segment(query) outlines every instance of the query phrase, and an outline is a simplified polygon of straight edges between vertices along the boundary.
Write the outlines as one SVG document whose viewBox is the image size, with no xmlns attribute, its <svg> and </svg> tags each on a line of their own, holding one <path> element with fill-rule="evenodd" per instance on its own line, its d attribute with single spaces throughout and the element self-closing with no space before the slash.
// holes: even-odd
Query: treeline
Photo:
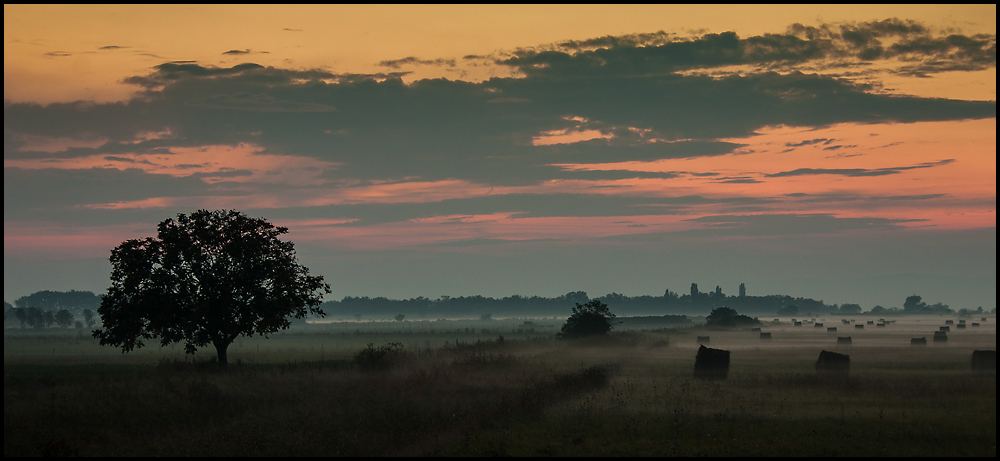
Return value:
<svg viewBox="0 0 1000 461">
<path fill-rule="evenodd" d="M 79 291 L 73 290 L 66 292 L 50 291 L 46 290 L 37 292 L 17 299 L 13 306 L 5 302 L 4 319 L 5 326 L 17 325 L 21 328 L 43 329 L 55 327 L 68 328 L 72 327 L 79 328 L 92 328 L 98 320 L 96 313 L 101 301 L 101 297 L 89 291 Z"/>
<path fill-rule="evenodd" d="M 687 314 L 707 315 L 717 308 L 726 307 L 754 316 L 783 316 L 839 314 L 847 315 L 865 312 L 858 303 L 826 304 L 821 300 L 783 295 L 752 296 L 746 294 L 746 287 L 741 283 L 738 295 L 725 295 L 718 286 L 711 292 L 701 292 L 696 284 L 692 284 L 688 293 L 682 294 L 666 290 L 663 296 L 628 296 L 616 293 L 594 298 L 582 290 L 551 298 L 515 295 L 501 298 L 477 296 L 441 296 L 438 300 L 421 297 L 397 300 L 380 297 L 344 297 L 341 301 L 326 301 L 320 306 L 331 319 L 389 318 L 401 315 L 411 319 L 517 317 L 541 317 L 566 316 L 575 305 L 597 300 L 606 304 L 620 316 L 657 316 Z M 16 299 L 14 305 L 5 302 L 4 317 L 6 327 L 48 328 L 53 326 L 76 327 L 91 327 L 100 320 L 95 313 L 101 302 L 101 296 L 89 291 L 41 291 Z M 919 314 L 956 314 L 949 306 L 941 303 L 927 304 L 917 294 L 906 298 L 902 308 L 875 306 L 866 311 L 871 314 L 884 315 Z M 983 314 L 983 309 L 973 310 L 961 309 L 959 315 Z"/>
<path fill-rule="evenodd" d="M 616 293 L 594 298 L 589 297 L 586 292 L 578 291 L 551 298 L 535 296 L 528 297 L 516 295 L 500 298 L 478 296 L 442 297 L 438 299 L 420 297 L 401 300 L 394 300 L 383 297 L 346 297 L 339 301 L 325 301 L 321 307 L 332 318 L 359 318 L 390 317 L 402 314 L 409 318 L 475 318 L 487 315 L 509 317 L 542 317 L 567 315 L 576 304 L 585 304 L 593 300 L 598 300 L 608 305 L 619 315 L 638 316 L 677 314 L 708 314 L 717 307 L 730 307 L 749 314 L 774 315 L 779 309 L 793 307 L 797 312 L 823 314 L 840 311 L 838 306 L 807 298 L 795 298 L 785 295 L 750 296 L 745 294 L 745 288 L 741 285 L 740 296 L 726 296 L 718 286 L 713 292 L 700 292 L 696 284 L 692 284 L 691 292 L 682 295 L 666 290 L 663 296 L 628 296 Z"/>
</svg>

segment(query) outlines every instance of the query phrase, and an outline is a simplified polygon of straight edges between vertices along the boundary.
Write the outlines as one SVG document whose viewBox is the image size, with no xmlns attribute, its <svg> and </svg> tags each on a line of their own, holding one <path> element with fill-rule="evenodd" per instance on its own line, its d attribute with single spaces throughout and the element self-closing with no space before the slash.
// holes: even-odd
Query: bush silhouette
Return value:
<svg viewBox="0 0 1000 461">
<path fill-rule="evenodd" d="M 741 315 L 734 309 L 724 307 L 720 307 L 713 310 L 706 318 L 706 325 L 731 327 L 747 325 L 759 325 L 759 321 L 745 315 Z"/>
<path fill-rule="evenodd" d="M 572 339 L 597 335 L 607 335 L 613 327 L 613 323 L 616 315 L 612 313 L 607 305 L 597 299 L 584 304 L 575 303 L 576 305 L 573 309 L 573 314 L 569 317 L 557 337 L 565 339 Z"/>
</svg>

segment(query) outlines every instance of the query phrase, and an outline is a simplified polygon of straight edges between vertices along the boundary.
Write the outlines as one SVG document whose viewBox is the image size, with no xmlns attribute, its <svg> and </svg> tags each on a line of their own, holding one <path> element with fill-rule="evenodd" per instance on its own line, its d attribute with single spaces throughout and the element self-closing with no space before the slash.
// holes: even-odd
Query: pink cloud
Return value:
<svg viewBox="0 0 1000 461">
<path fill-rule="evenodd" d="M 202 180 L 208 183 L 229 182 L 264 183 L 294 185 L 318 185 L 326 182 L 321 176 L 324 170 L 337 168 L 339 164 L 308 157 L 285 155 L 261 154 L 263 147 L 247 143 L 242 143 L 235 146 L 221 145 L 212 145 L 197 147 L 172 147 L 163 152 L 149 153 L 130 153 L 111 155 L 103 154 L 72 158 L 4 159 L 4 166 L 26 169 L 86 169 L 99 168 L 125 170 L 138 169 L 147 173 L 183 177 L 200 174 Z M 152 133 L 147 136 L 167 136 L 163 133 Z"/>
</svg>

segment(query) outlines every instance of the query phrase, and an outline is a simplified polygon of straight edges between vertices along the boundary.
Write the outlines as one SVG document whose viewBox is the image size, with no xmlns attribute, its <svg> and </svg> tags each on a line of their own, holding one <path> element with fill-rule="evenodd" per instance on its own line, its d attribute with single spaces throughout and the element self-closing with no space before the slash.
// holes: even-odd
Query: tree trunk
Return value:
<svg viewBox="0 0 1000 461">
<path fill-rule="evenodd" d="M 227 350 L 231 342 L 224 342 L 221 340 L 213 343 L 217 349 L 218 363 L 221 368 L 226 368 L 228 364 L 227 355 Z"/>
</svg>

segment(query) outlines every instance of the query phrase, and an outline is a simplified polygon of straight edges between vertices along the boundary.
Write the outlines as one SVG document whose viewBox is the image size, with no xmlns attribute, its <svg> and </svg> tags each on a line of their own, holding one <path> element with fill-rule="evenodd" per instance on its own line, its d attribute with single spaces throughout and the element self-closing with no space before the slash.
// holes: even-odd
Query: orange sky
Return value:
<svg viewBox="0 0 1000 461">
<path fill-rule="evenodd" d="M 753 218 L 774 238 L 785 220 L 827 219 L 844 225 L 828 232 L 803 226 L 820 239 L 868 231 L 963 231 L 996 228 L 995 5 L 627 5 L 318 5 L 5 5 L 4 56 L 5 144 L 5 283 L 28 283 L 6 268 L 14 259 L 104 258 L 120 240 L 151 232 L 162 217 L 199 208 L 253 210 L 291 228 L 294 240 L 333 252 L 436 251 L 481 242 L 551 241 L 555 245 L 600 246 L 613 239 L 688 233 L 754 238 Z M 718 66 L 711 55 L 690 66 L 668 45 L 708 43 L 731 30 L 746 44 L 763 43 L 780 33 L 793 43 L 792 24 L 819 28 L 837 36 L 837 48 L 821 58 L 759 60 Z M 937 55 L 912 38 L 922 32 L 929 41 L 949 36 L 994 44 L 992 61 L 957 45 Z M 663 67 L 632 76 L 631 47 L 606 44 L 640 37 L 640 51 L 661 47 Z M 882 20 L 927 30 L 878 36 Z M 374 74 L 367 89 L 337 79 L 346 74 Z M 885 52 L 900 44 L 913 48 L 897 55 L 863 59 L 860 51 Z M 628 93 L 640 77 L 651 93 L 646 101 Z M 788 127 L 790 110 L 819 122 Z M 592 69 L 582 59 L 590 52 L 599 60 L 626 57 Z M 403 71 L 401 89 L 393 89 L 385 74 Z M 290 82 L 260 86 L 254 75 Z M 827 98 L 831 107 L 810 105 L 809 98 Z M 248 62 L 264 67 L 229 72 Z M 723 150 L 704 154 L 699 143 Z M 211 78 L 193 72 L 227 71 Z M 428 82 L 431 77 L 467 85 Z M 588 79 L 606 79 L 595 90 Z M 878 48 L 863 41 L 881 37 Z M 706 103 L 685 98 L 699 93 Z"/>
</svg>

